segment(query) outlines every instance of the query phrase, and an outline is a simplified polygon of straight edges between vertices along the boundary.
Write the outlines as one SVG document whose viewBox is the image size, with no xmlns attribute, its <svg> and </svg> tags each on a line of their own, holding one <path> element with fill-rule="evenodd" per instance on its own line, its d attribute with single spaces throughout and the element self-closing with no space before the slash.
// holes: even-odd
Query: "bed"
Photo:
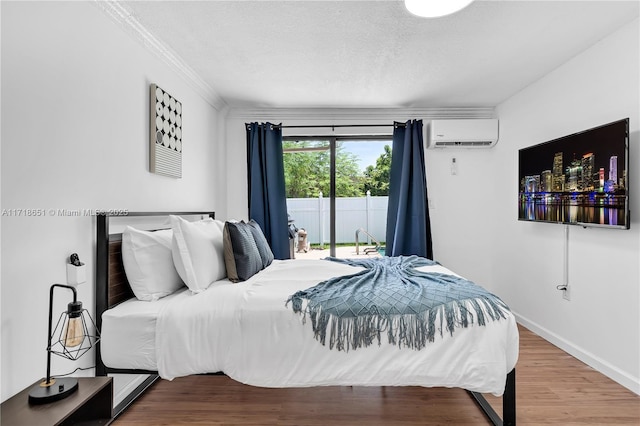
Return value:
<svg viewBox="0 0 640 426">
<path fill-rule="evenodd" d="M 110 232 L 111 216 L 102 215 L 97 218 L 96 313 L 101 339 L 96 355 L 97 374 L 132 372 L 153 374 L 137 391 L 141 392 L 159 377 L 166 379 L 195 374 L 222 373 L 245 384 L 266 387 L 302 387 L 335 385 L 358 386 L 438 386 L 464 388 L 481 407 L 493 424 L 515 425 L 515 366 L 518 355 L 518 333 L 514 317 L 508 310 L 500 321 L 489 321 L 482 327 L 476 325 L 456 329 L 454 337 L 445 333 L 419 349 L 399 348 L 383 339 L 377 344 L 350 350 L 337 350 L 319 342 L 312 332 L 308 317 L 295 312 L 285 302 L 290 295 L 333 277 L 353 274 L 357 267 L 324 260 L 273 261 L 270 265 L 244 281 L 232 282 L 226 277 L 216 281 L 205 289 L 196 293 L 184 287 L 152 302 L 137 299 L 133 294 L 122 264 L 122 234 Z M 175 214 L 214 218 L 213 212 L 180 212 L 176 213 L 130 213 L 127 219 Z M 481 394 L 503 395 L 503 411 L 501 419 Z M 417 268 L 423 271 L 456 275 L 437 263 Z"/>
</svg>

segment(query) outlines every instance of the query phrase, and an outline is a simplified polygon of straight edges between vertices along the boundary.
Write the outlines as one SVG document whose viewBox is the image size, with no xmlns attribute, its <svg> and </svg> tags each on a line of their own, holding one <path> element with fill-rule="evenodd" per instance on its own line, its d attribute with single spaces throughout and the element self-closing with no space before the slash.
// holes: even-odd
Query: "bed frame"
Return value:
<svg viewBox="0 0 640 426">
<path fill-rule="evenodd" d="M 96 311 L 96 325 L 99 331 L 102 326 L 102 313 L 122 302 L 134 296 L 126 277 L 122 262 L 121 247 L 122 237 L 121 233 L 111 234 L 109 230 L 110 217 L 117 217 L 106 214 L 97 214 L 96 281 L 95 301 Z M 503 402 L 502 419 L 481 393 L 467 391 L 483 411 L 492 424 L 496 426 L 516 426 L 516 376 L 514 368 L 507 376 Z M 122 413 L 134 400 L 145 392 L 159 377 L 156 371 L 113 369 L 105 366 L 101 358 L 99 341 L 95 350 L 96 376 L 105 376 L 110 373 L 115 374 L 145 374 L 149 376 L 119 404 L 114 409 L 114 418 Z M 215 219 L 215 212 L 135 212 L 126 214 L 130 217 L 146 217 L 176 215 L 207 216 Z"/>
</svg>

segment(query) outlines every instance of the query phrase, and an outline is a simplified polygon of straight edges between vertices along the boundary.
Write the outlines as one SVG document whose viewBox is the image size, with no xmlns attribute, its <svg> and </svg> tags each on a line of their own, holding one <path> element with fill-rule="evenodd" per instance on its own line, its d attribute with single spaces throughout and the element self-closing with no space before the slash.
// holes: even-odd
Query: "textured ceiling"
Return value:
<svg viewBox="0 0 640 426">
<path fill-rule="evenodd" d="M 178 56 L 231 107 L 462 107 L 495 106 L 638 16 L 639 1 L 477 1 L 458 13 L 438 19 L 417 18 L 406 11 L 401 1 L 125 1 L 119 2 L 138 22 Z"/>
</svg>

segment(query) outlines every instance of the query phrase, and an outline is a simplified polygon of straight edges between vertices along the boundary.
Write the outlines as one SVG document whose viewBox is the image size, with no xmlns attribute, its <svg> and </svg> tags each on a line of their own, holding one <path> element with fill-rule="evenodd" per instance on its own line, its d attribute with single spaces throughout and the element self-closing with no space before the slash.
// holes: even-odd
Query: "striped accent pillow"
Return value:
<svg viewBox="0 0 640 426">
<path fill-rule="evenodd" d="M 264 269 L 271 264 L 274 259 L 273 253 L 259 224 L 255 220 L 251 219 L 248 223 L 249 226 L 257 246 L 260 256 L 262 260 L 262 265 Z"/>
<path fill-rule="evenodd" d="M 249 225 L 243 222 L 231 222 L 227 221 L 224 226 L 223 235 L 224 257 L 227 274 L 228 279 L 233 282 L 245 281 L 263 269 L 263 262 Z"/>
</svg>

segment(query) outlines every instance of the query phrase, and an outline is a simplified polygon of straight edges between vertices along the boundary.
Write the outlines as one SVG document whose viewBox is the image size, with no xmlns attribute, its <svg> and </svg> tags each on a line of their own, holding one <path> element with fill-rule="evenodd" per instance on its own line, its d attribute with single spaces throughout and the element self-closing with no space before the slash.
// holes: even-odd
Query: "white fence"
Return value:
<svg viewBox="0 0 640 426">
<path fill-rule="evenodd" d="M 386 231 L 386 223 L 388 196 L 372 196 L 368 195 L 364 197 L 354 197 L 336 198 L 336 243 L 354 243 L 356 231 L 362 227 L 379 242 L 384 242 Z M 311 244 L 328 244 L 330 240 L 329 222 L 330 218 L 330 199 L 323 197 L 321 193 L 318 198 L 287 198 L 287 204 L 288 212 L 296 227 L 305 229 L 308 234 L 308 239 Z M 363 243 L 371 242 L 367 238 L 366 234 L 360 233 L 359 241 Z"/>
</svg>

